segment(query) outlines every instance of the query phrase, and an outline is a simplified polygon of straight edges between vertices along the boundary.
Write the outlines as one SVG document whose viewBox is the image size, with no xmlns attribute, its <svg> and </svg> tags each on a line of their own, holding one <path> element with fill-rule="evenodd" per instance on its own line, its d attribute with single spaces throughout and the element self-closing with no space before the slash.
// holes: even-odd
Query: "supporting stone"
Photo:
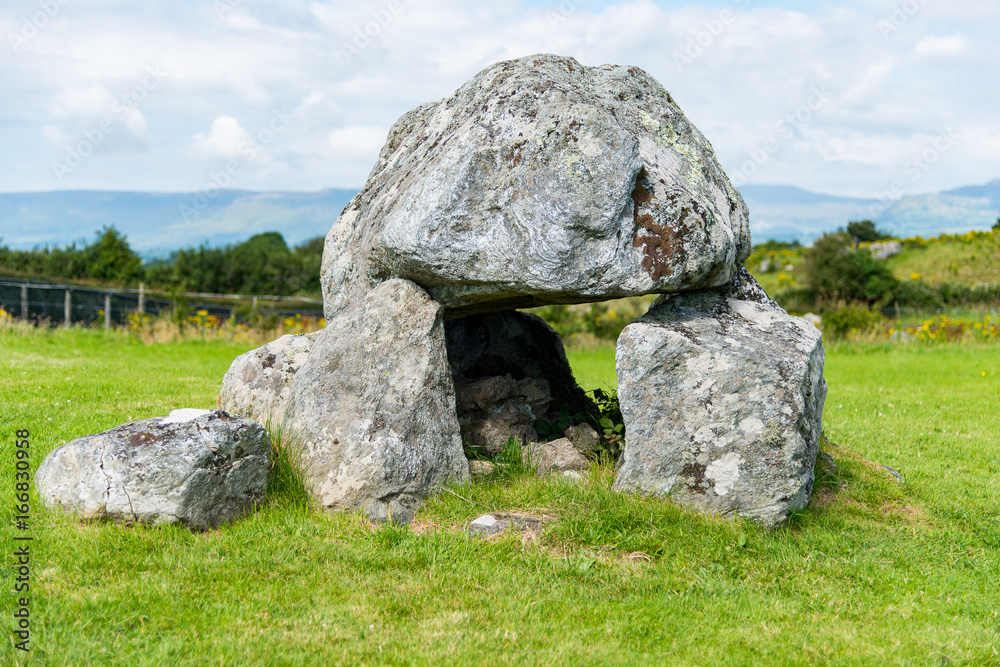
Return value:
<svg viewBox="0 0 1000 667">
<path fill-rule="evenodd" d="M 769 527 L 783 523 L 793 511 L 806 507 L 811 493 L 826 386 L 823 376 L 824 349 L 818 329 L 776 307 L 743 269 L 733 287 L 661 297 L 642 318 L 627 327 L 620 336 L 616 356 L 620 403 L 625 423 L 626 445 L 615 489 L 668 495 L 676 502 L 711 514 L 748 516 Z"/>
<path fill-rule="evenodd" d="M 288 418 L 287 407 L 293 381 L 298 371 L 306 361 L 319 332 L 307 334 L 286 335 L 261 347 L 237 357 L 224 377 L 218 400 L 218 407 L 232 414 L 252 419 L 272 428 L 283 428 Z"/>
<path fill-rule="evenodd" d="M 67 327 L 71 326 L 71 290 L 67 288 L 64 293 L 64 323 Z"/>
<path fill-rule="evenodd" d="M 289 440 L 301 455 L 301 463 L 308 488 L 321 505 L 331 510 L 361 510 L 373 521 L 408 522 L 423 499 L 448 481 L 466 481 L 470 475 L 459 434 L 452 377 L 448 362 L 441 308 L 422 289 L 407 280 L 387 280 L 336 317 L 317 335 L 309 355 L 293 381 L 289 403 Z"/>
</svg>

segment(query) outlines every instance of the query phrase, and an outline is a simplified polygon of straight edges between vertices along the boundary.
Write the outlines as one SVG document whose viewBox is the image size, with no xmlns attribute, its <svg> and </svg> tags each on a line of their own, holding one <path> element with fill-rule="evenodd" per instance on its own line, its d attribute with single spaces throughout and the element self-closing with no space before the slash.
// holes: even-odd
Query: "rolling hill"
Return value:
<svg viewBox="0 0 1000 667">
<path fill-rule="evenodd" d="M 111 224 L 127 235 L 131 246 L 146 258 L 160 257 L 181 247 L 235 243 L 261 232 L 280 231 L 290 245 L 324 234 L 357 190 L 353 189 L 329 189 L 316 192 L 259 192 L 224 190 L 210 198 L 194 193 L 158 193 L 95 191 L 62 191 L 0 194 L 0 244 L 19 249 L 48 245 L 64 245 L 84 239 L 92 240 L 95 232 Z M 932 236 L 942 232 L 961 233 L 974 229 L 989 229 L 1000 213 L 1000 178 L 984 185 L 969 186 L 934 194 L 910 195 L 894 202 L 872 217 L 877 200 L 821 194 L 786 185 L 747 185 L 740 189 L 749 207 L 752 236 L 756 242 L 771 239 L 809 243 L 823 233 L 845 225 L 847 221 L 873 217 L 880 226 L 899 236 Z"/>
</svg>

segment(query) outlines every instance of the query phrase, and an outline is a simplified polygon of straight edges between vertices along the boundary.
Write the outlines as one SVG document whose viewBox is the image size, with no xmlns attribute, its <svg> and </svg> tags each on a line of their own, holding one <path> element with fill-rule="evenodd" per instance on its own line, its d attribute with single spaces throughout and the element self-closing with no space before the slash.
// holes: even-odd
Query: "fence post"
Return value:
<svg viewBox="0 0 1000 667">
<path fill-rule="evenodd" d="M 28 310 L 28 299 L 27 284 L 21 284 L 21 311 L 22 319 L 26 321 L 29 319 Z"/>
<path fill-rule="evenodd" d="M 105 295 L 104 322 L 104 326 L 105 330 L 109 330 L 111 321 L 111 295 L 109 291 Z"/>
<path fill-rule="evenodd" d="M 68 328 L 71 324 L 71 289 L 65 289 L 64 304 L 64 323 Z"/>
<path fill-rule="evenodd" d="M 139 284 L 138 299 L 138 314 L 145 314 L 145 292 L 144 283 L 140 282 Z"/>
</svg>

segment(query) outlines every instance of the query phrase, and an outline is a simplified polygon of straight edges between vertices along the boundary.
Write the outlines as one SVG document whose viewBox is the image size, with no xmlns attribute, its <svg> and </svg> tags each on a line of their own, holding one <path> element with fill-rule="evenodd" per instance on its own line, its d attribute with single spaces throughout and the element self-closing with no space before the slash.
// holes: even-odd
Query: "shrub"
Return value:
<svg viewBox="0 0 1000 667">
<path fill-rule="evenodd" d="M 807 288 L 814 299 L 821 304 L 843 301 L 853 302 L 858 301 L 872 304 L 889 299 L 899 283 L 885 263 L 873 257 L 867 249 L 853 249 L 851 239 L 846 233 L 839 233 L 827 234 L 817 240 L 805 255 L 804 268 Z"/>
<path fill-rule="evenodd" d="M 852 236 L 860 242 L 873 242 L 892 238 L 891 234 L 889 234 L 878 229 L 873 221 L 869 220 L 853 221 L 848 223 L 846 231 L 848 235 Z"/>
<path fill-rule="evenodd" d="M 835 339 L 845 339 L 858 334 L 870 333 L 884 328 L 885 319 L 880 312 L 871 310 L 865 303 L 841 303 L 835 308 L 824 312 L 823 319 L 823 329 L 824 333 Z"/>
</svg>

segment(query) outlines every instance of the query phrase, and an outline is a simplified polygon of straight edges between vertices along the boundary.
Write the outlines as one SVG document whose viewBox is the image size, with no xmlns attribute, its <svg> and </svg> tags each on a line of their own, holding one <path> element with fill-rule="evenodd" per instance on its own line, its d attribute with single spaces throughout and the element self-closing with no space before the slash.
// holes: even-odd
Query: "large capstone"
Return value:
<svg viewBox="0 0 1000 667">
<path fill-rule="evenodd" d="M 237 357 L 224 377 L 218 400 L 218 407 L 233 415 L 245 417 L 276 428 L 281 428 L 287 417 L 286 411 L 292 383 L 297 372 L 306 361 L 318 332 L 307 334 L 285 335 L 261 347 Z"/>
<path fill-rule="evenodd" d="M 290 445 L 297 449 L 307 485 L 318 502 L 332 510 L 361 510 L 372 520 L 408 522 L 423 499 L 448 481 L 466 481 L 470 472 L 462 449 L 451 370 L 448 361 L 441 307 L 409 280 L 390 280 L 380 285 L 329 321 L 314 341 L 308 358 L 294 378 L 289 403 L 288 437 Z"/>
<path fill-rule="evenodd" d="M 254 421 L 232 417 L 223 411 L 184 409 L 172 411 L 168 416 L 127 423 L 99 434 L 76 439 L 50 452 L 39 467 L 35 476 L 37 492 L 47 506 L 61 508 L 84 519 L 107 519 L 128 523 L 159 524 L 180 522 L 194 529 L 208 529 L 233 520 L 250 511 L 264 498 L 270 466 L 270 440 L 264 429 Z"/>
<path fill-rule="evenodd" d="M 769 527 L 784 522 L 791 513 L 806 506 L 811 492 L 826 386 L 823 376 L 824 351 L 819 331 L 812 324 L 791 316 L 774 304 L 743 269 L 728 288 L 660 297 L 643 318 L 625 328 L 618 341 L 616 363 L 619 382 L 618 396 L 625 424 L 626 440 L 623 461 L 614 488 L 669 496 L 676 502 L 709 513 L 750 517 Z"/>
<path fill-rule="evenodd" d="M 384 280 L 402 276 L 422 286 L 446 310 L 446 318 L 546 304 L 587 302 L 650 293 L 716 287 L 727 283 L 751 249 L 746 206 L 723 172 L 710 145 L 660 84 L 639 68 L 618 66 L 586 67 L 571 58 L 541 55 L 498 63 L 486 69 L 447 98 L 415 108 L 395 123 L 365 186 L 336 221 L 326 238 L 321 279 L 328 320 Z"/>
</svg>

